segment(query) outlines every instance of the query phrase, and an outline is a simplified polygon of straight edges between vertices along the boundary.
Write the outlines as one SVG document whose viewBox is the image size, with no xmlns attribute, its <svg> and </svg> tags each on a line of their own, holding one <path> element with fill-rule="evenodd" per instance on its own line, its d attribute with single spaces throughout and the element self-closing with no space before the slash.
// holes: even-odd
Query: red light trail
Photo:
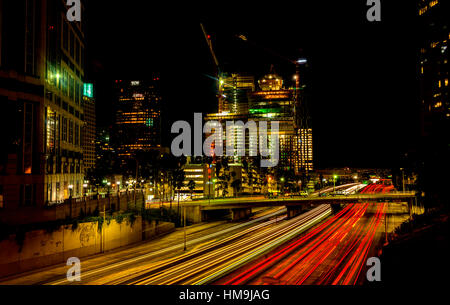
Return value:
<svg viewBox="0 0 450 305">
<path fill-rule="evenodd" d="M 258 285 L 273 284 L 296 285 L 308 284 L 331 285 L 354 285 L 359 283 L 362 272 L 377 236 L 376 234 L 384 217 L 387 207 L 386 203 L 356 203 L 347 205 L 338 213 L 321 224 L 312 229 L 303 236 L 278 249 L 267 257 L 256 263 L 248 265 L 234 272 L 218 283 L 226 285 Z M 381 184 L 371 184 L 360 192 L 365 193 L 381 193 L 390 192 L 394 187 Z"/>
</svg>

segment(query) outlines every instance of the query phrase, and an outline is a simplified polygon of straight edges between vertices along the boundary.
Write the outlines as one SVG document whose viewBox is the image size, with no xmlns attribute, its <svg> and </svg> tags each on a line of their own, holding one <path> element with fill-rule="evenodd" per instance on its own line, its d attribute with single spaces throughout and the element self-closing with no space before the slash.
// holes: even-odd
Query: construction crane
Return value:
<svg viewBox="0 0 450 305">
<path fill-rule="evenodd" d="M 217 82 L 218 90 L 217 96 L 219 103 L 219 110 L 221 109 L 225 99 L 226 98 L 223 93 L 224 91 L 224 86 L 227 86 L 226 85 L 223 79 L 224 76 L 220 68 L 219 62 L 215 53 L 212 45 L 211 36 L 207 33 L 205 28 L 201 22 L 200 24 L 201 28 L 208 46 L 215 65 L 215 73 L 214 77 Z"/>
<path fill-rule="evenodd" d="M 206 32 L 205 28 L 201 22 L 200 24 L 201 28 L 205 38 L 211 54 L 215 64 L 216 70 L 216 75 L 217 79 L 219 79 L 220 73 L 220 69 L 218 60 L 216 56 L 212 45 L 211 36 Z"/>
</svg>

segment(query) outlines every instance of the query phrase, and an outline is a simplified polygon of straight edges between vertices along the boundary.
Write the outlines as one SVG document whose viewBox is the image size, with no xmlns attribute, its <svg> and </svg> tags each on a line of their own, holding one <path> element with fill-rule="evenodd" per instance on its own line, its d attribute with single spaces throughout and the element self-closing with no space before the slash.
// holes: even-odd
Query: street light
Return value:
<svg viewBox="0 0 450 305">
<path fill-rule="evenodd" d="M 70 198 L 72 198 L 73 190 L 74 186 L 72 184 L 68 186 L 70 193 Z"/>
<path fill-rule="evenodd" d="M 281 188 L 281 192 L 284 193 L 284 187 L 285 179 L 283 176 L 281 179 L 280 177 L 281 184 L 282 182 Z"/>
<path fill-rule="evenodd" d="M 335 191 L 335 184 L 338 177 L 339 176 L 335 175 L 332 177 L 334 178 L 333 181 L 334 185 L 333 189 L 333 193 L 335 193 L 336 189 Z"/>
<path fill-rule="evenodd" d="M 86 196 L 88 185 L 89 184 L 85 183 L 83 184 L 84 194 L 84 198 Z"/>
<path fill-rule="evenodd" d="M 405 181 L 404 168 L 400 168 L 400 169 L 402 173 L 402 184 L 403 192 L 405 192 Z"/>
</svg>

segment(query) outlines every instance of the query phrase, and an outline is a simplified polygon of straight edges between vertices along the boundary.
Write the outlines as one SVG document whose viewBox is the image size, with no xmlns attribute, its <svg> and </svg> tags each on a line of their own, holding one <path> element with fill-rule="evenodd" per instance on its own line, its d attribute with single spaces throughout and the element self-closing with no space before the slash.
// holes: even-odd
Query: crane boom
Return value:
<svg viewBox="0 0 450 305">
<path fill-rule="evenodd" d="M 220 71 L 219 67 L 219 63 L 214 51 L 213 48 L 210 36 L 207 34 L 205 29 L 202 23 L 200 23 L 200 25 L 204 35 L 209 48 L 213 59 L 217 69 L 217 71 Z"/>
</svg>

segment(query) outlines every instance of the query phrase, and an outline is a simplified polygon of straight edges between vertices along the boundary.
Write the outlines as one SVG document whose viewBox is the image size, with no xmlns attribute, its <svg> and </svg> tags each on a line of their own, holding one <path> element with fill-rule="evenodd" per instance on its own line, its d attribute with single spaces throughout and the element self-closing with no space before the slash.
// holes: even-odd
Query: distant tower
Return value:
<svg viewBox="0 0 450 305">
<path fill-rule="evenodd" d="M 86 174 L 90 170 L 91 170 L 95 167 L 96 155 L 95 151 L 96 133 L 96 120 L 95 99 L 93 93 L 93 84 L 84 83 L 83 98 L 84 124 L 82 131 L 82 136 L 83 158 L 84 170 Z"/>
<path fill-rule="evenodd" d="M 308 127 L 306 118 L 301 116 L 306 112 L 300 111 L 295 111 L 297 105 L 301 105 L 297 100 L 301 100 L 301 94 L 297 88 L 292 89 L 288 89 L 283 86 L 284 82 L 280 76 L 274 73 L 273 66 L 271 72 L 260 79 L 258 83 L 262 91 L 256 91 L 251 94 L 249 110 L 251 119 L 260 121 L 264 120 L 280 122 L 280 130 L 279 134 L 280 144 L 280 162 L 279 166 L 287 170 L 292 170 L 296 173 L 305 172 L 313 170 L 313 166 L 312 129 Z"/>
<path fill-rule="evenodd" d="M 114 144 L 121 159 L 132 158 L 137 151 L 145 151 L 161 148 L 161 98 L 159 85 L 160 81 L 159 76 L 155 76 L 149 80 L 115 80 L 116 104 L 116 120 L 114 128 Z"/>
</svg>

